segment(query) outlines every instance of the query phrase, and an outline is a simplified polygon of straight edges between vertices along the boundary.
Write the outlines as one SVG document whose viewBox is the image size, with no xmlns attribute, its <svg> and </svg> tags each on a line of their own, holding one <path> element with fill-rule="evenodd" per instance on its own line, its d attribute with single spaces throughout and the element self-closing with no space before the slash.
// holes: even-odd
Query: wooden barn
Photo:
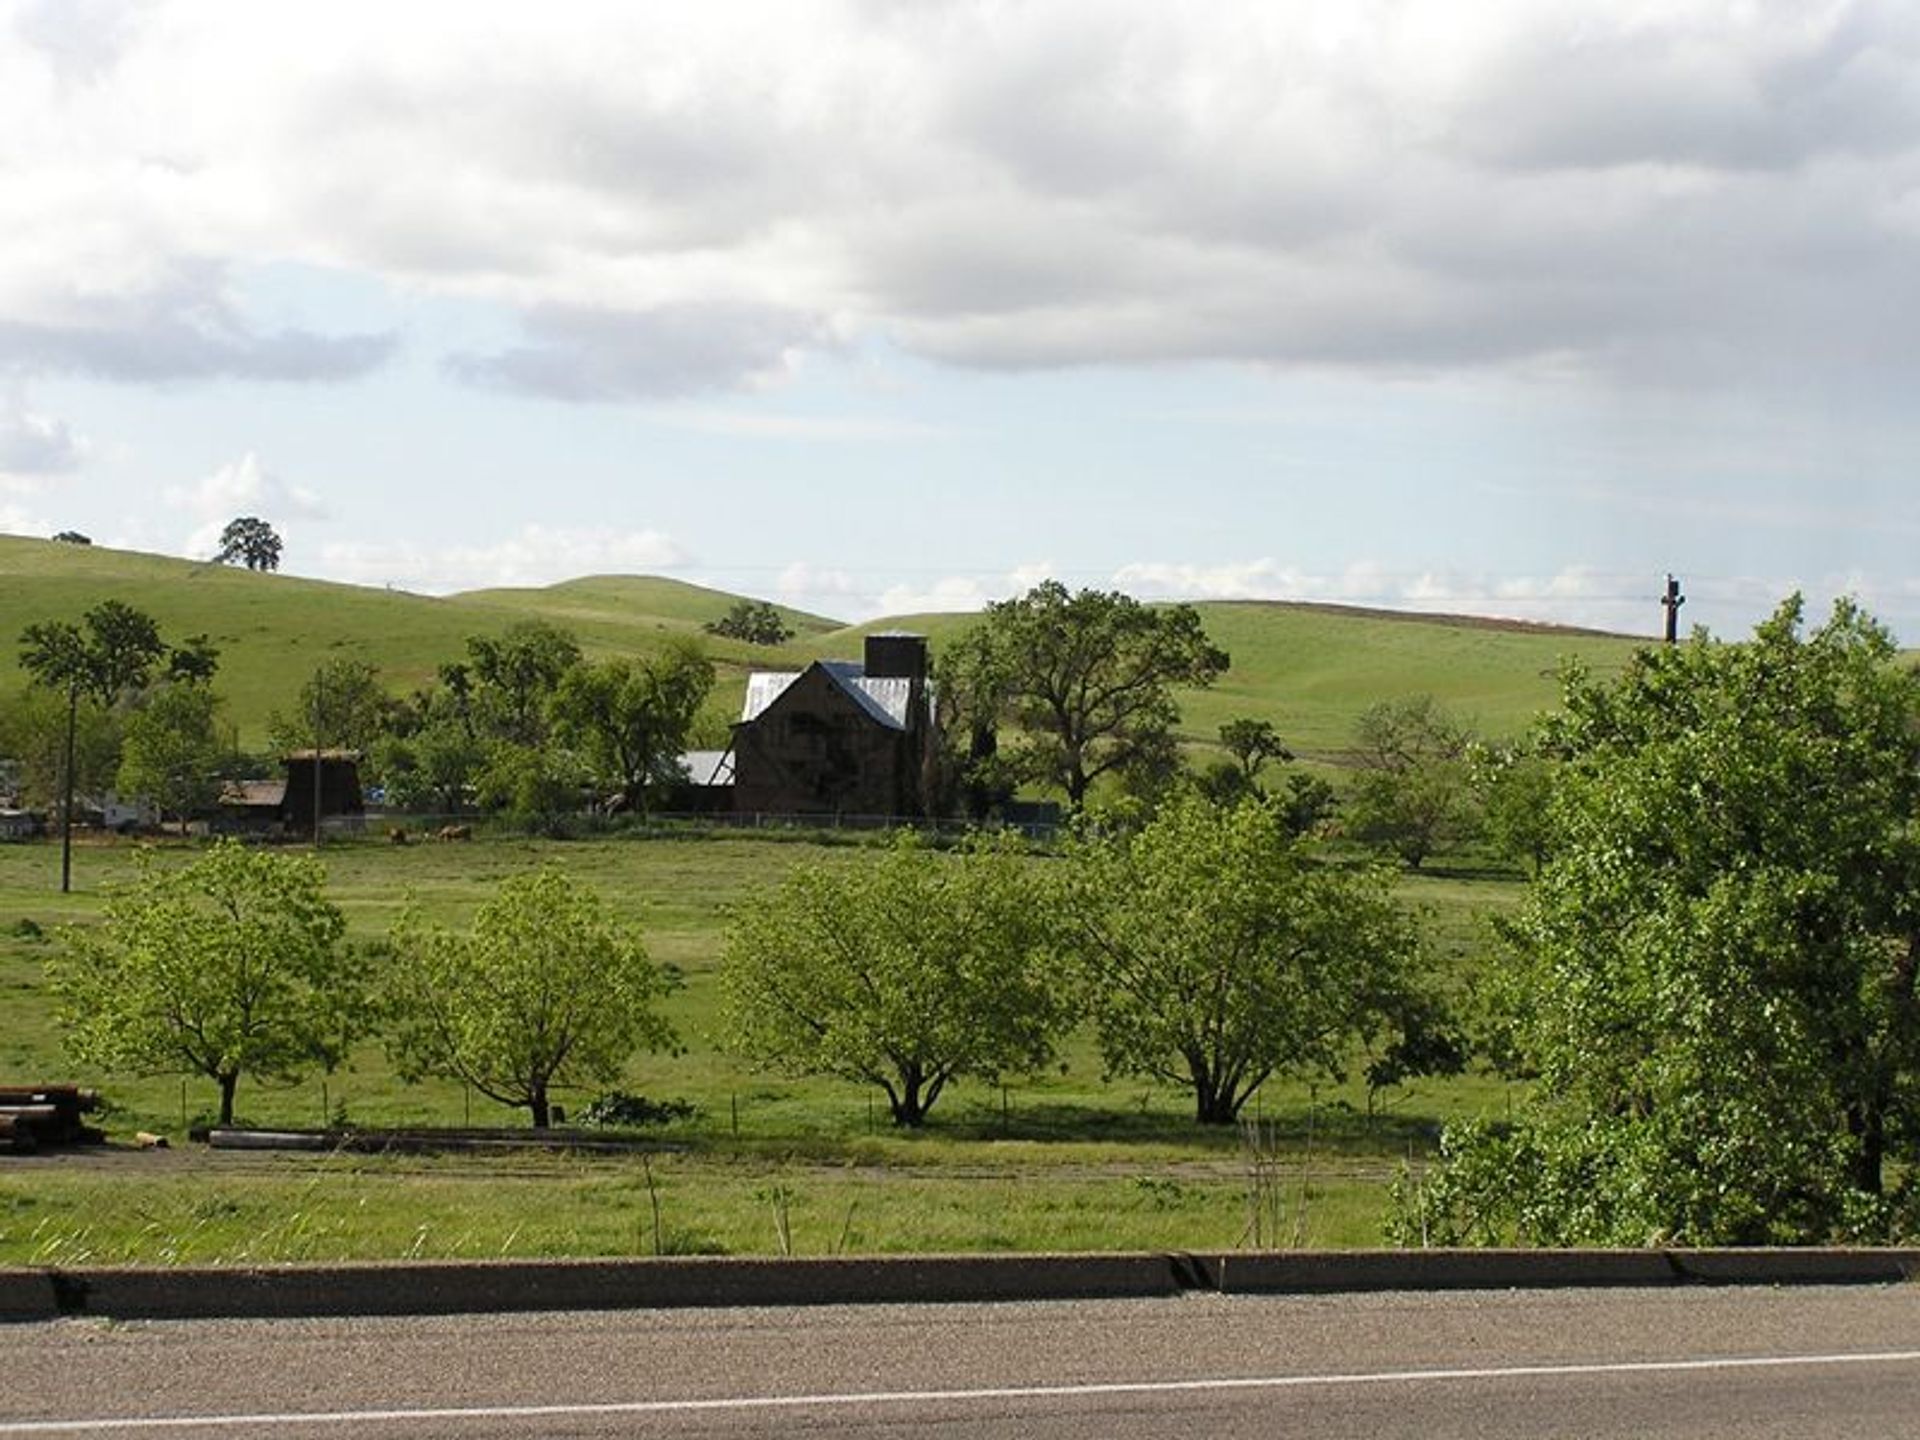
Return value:
<svg viewBox="0 0 1920 1440">
<path fill-rule="evenodd" d="M 926 811 L 923 782 L 933 737 L 926 637 L 902 632 L 884 632 L 866 639 L 864 663 L 819 660 L 800 672 L 766 672 L 751 674 L 741 719 L 732 727 L 733 808 L 736 814 L 817 815 L 869 819 L 918 817 Z"/>
</svg>

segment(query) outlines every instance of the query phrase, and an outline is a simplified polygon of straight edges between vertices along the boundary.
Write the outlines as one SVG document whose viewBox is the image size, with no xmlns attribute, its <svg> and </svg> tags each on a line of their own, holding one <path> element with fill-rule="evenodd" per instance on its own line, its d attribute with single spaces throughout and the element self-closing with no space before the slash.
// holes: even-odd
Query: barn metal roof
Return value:
<svg viewBox="0 0 1920 1440">
<path fill-rule="evenodd" d="M 815 663 L 877 722 L 891 729 L 903 730 L 909 729 L 913 681 L 906 678 L 872 678 L 865 675 L 863 666 L 859 662 L 826 660 Z M 745 704 L 740 718 L 742 723 L 753 721 L 768 709 L 781 694 L 805 672 L 756 672 L 749 675 Z"/>
<path fill-rule="evenodd" d="M 686 770 L 690 784 L 700 787 L 727 786 L 734 784 L 735 776 L 731 750 L 690 750 L 679 755 L 679 762 Z"/>
</svg>

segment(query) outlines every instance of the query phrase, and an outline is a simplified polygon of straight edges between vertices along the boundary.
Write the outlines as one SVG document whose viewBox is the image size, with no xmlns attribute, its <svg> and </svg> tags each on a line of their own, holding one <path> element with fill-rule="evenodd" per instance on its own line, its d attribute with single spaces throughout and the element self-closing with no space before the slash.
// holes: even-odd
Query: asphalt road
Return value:
<svg viewBox="0 0 1920 1440">
<path fill-rule="evenodd" d="M 988 1437 L 1280 1436 L 1449 1437 L 1567 1436 L 1886 1437 L 1920 1431 L 1920 1285 L 1868 1288 L 1624 1290 L 1157 1300 L 906 1307 L 861 1306 L 408 1319 L 114 1323 L 84 1320 L 0 1328 L 0 1440 L 31 1436 L 325 1436 L 894 1435 Z"/>
</svg>

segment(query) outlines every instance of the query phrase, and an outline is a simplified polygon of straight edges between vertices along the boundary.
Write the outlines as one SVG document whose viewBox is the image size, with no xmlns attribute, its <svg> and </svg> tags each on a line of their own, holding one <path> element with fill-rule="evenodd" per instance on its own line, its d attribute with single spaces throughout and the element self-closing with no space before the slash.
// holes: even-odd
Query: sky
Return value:
<svg viewBox="0 0 1920 1440">
<path fill-rule="evenodd" d="M 1148 598 L 1318 600 L 1658 631 L 1664 575 L 1683 582 L 1683 622 L 1737 636 L 1798 588 L 1816 613 L 1846 593 L 1919 644 L 1920 10 L 1909 3 L 1720 0 L 966 3 L 932 0 L 330 4 L 0 0 L 0 528 L 203 558 L 233 516 L 262 516 L 284 537 L 283 572 L 433 593 L 617 572 L 668 575 L 847 619 L 979 606 L 1049 577 Z"/>
</svg>

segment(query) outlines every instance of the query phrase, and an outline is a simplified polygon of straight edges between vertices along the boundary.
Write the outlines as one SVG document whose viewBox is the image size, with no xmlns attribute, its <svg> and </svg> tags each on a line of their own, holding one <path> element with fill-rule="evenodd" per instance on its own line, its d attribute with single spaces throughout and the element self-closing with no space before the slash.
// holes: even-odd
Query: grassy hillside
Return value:
<svg viewBox="0 0 1920 1440">
<path fill-rule="evenodd" d="M 739 597 L 673 580 L 615 576 L 588 577 L 540 589 L 497 589 L 439 598 L 274 575 L 156 556 L 0 536 L 0 691 L 22 684 L 14 638 L 33 620 L 75 617 L 104 598 L 117 598 L 153 614 L 170 640 L 205 632 L 223 652 L 219 688 L 246 744 L 262 741 L 270 711 L 287 706 L 320 661 L 345 654 L 377 665 L 392 690 L 402 693 L 431 680 L 439 663 L 460 656 L 468 635 L 498 633 L 516 621 L 537 617 L 573 630 L 591 655 L 647 653 L 669 635 L 695 633 Z M 1233 668 L 1213 689 L 1185 697 L 1185 732 L 1194 741 L 1211 742 L 1221 721 L 1240 714 L 1268 718 L 1303 756 L 1331 760 L 1347 744 L 1355 716 L 1378 699 L 1429 691 L 1488 734 L 1511 733 L 1555 698 L 1554 672 L 1563 659 L 1577 657 L 1602 674 L 1616 668 L 1640 641 L 1580 632 L 1279 603 L 1221 602 L 1199 605 L 1209 633 L 1233 656 Z M 867 632 L 904 627 L 931 635 L 936 654 L 943 639 L 974 623 L 972 616 L 897 616 L 857 628 L 789 609 L 796 638 L 785 647 L 763 648 L 710 640 L 722 676 L 708 711 L 710 731 L 737 713 L 747 671 L 823 657 L 858 657 Z"/>
<path fill-rule="evenodd" d="M 206 632 L 223 655 L 217 687 L 246 745 L 263 742 L 270 712 L 287 708 L 319 662 L 342 655 L 373 663 L 396 694 L 430 682 L 440 662 L 460 658 L 469 635 L 498 634 L 517 621 L 539 617 L 573 630 L 591 655 L 647 653 L 666 635 L 696 632 L 703 621 L 720 617 L 737 597 L 675 581 L 634 577 L 595 577 L 540 590 L 495 590 L 444 598 L 318 581 L 144 554 L 0 535 L 0 691 L 20 686 L 17 637 L 26 624 L 48 619 L 76 619 L 89 607 L 111 597 L 154 615 L 169 642 Z M 732 717 L 747 670 L 769 662 L 758 648 L 716 639 L 709 645 L 724 677 L 713 702 L 715 719 Z M 836 624 L 801 612 L 785 612 L 795 629 L 807 634 Z"/>
</svg>

